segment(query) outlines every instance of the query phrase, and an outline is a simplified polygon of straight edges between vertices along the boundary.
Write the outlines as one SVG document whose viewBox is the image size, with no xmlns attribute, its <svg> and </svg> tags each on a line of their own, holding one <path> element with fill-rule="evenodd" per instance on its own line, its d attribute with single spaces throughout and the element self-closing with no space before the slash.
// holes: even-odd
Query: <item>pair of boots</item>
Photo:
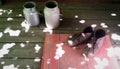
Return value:
<svg viewBox="0 0 120 69">
<path fill-rule="evenodd" d="M 96 41 L 100 38 L 104 37 L 106 34 L 106 33 L 103 29 L 99 29 L 95 30 L 90 26 L 86 27 L 83 31 L 84 32 L 74 34 L 70 36 L 69 36 L 67 41 L 69 46 L 71 47 L 75 47 L 79 46 L 83 44 L 86 44 L 85 50 L 82 51 L 86 53 L 87 53 L 90 48 L 89 46 L 88 48 L 88 44 L 91 45 L 92 48 L 94 49 L 96 45 Z"/>
<path fill-rule="evenodd" d="M 101 41 L 100 42 L 101 38 L 103 38 L 106 34 L 106 33 L 103 29 L 99 29 L 95 30 L 90 26 L 88 27 L 86 27 L 83 31 L 82 33 L 77 33 L 70 36 L 69 36 L 67 41 L 69 46 L 71 47 L 75 47 L 79 46 L 83 44 L 86 44 L 86 46 L 84 50 L 83 51 L 84 54 L 88 55 L 89 50 L 91 49 L 92 51 L 93 52 L 97 50 L 98 46 L 99 46 Z"/>
<path fill-rule="evenodd" d="M 93 35 L 93 31 L 94 32 L 91 26 L 87 27 L 83 30 L 82 34 L 81 32 L 74 34 L 70 36 L 69 36 L 67 41 L 69 46 L 74 47 L 78 46 L 85 43 L 88 43 L 91 39 Z"/>
</svg>

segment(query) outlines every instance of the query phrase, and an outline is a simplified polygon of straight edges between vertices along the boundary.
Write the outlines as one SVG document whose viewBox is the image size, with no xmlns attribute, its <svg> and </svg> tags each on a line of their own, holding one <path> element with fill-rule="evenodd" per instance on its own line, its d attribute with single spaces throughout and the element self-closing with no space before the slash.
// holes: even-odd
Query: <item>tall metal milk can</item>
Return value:
<svg viewBox="0 0 120 69">
<path fill-rule="evenodd" d="M 36 4 L 33 2 L 26 2 L 23 7 L 24 7 L 23 11 L 25 18 L 30 25 L 31 26 L 37 26 L 38 25 L 40 21 L 39 20 L 39 15 L 37 10 L 36 9 Z"/>
<path fill-rule="evenodd" d="M 58 3 L 55 1 L 49 1 L 45 3 L 44 14 L 46 24 L 47 28 L 52 29 L 53 29 L 59 26 L 59 25 L 60 11 L 58 7 Z"/>
</svg>

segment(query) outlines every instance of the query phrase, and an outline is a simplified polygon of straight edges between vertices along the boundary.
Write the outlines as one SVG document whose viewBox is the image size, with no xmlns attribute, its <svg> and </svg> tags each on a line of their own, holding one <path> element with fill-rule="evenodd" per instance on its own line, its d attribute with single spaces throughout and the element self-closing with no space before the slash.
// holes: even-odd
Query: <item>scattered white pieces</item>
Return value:
<svg viewBox="0 0 120 69">
<path fill-rule="evenodd" d="M 78 15 L 75 15 L 75 18 L 78 18 Z"/>
<path fill-rule="evenodd" d="M 31 34 L 32 32 L 32 36 L 35 36 L 35 34 L 32 30 Z"/>
<path fill-rule="evenodd" d="M 94 60 L 96 61 L 97 65 L 93 66 L 96 68 L 94 69 L 104 69 L 108 64 L 109 66 L 109 61 L 105 58 L 101 59 L 97 57 L 95 57 Z"/>
<path fill-rule="evenodd" d="M 27 68 L 31 67 L 29 66 L 31 65 L 26 65 Z"/>
<path fill-rule="evenodd" d="M 94 28 L 98 25 L 96 24 L 92 24 L 91 27 Z"/>
<path fill-rule="evenodd" d="M 69 36 L 70 39 L 67 40 L 67 42 L 69 46 L 73 46 L 73 40 L 71 40 L 72 36 Z"/>
<path fill-rule="evenodd" d="M 76 50 L 78 48 L 76 47 L 72 47 L 73 50 Z"/>
<path fill-rule="evenodd" d="M 64 45 L 64 43 L 60 43 L 55 45 L 58 47 L 62 47 L 60 46 Z"/>
<path fill-rule="evenodd" d="M 3 13 L 1 14 L 5 13 L 9 14 L 8 15 L 14 12 L 12 11 L 14 10 L 8 10 L 0 9 L 0 13 Z"/>
<path fill-rule="evenodd" d="M 0 12 L 3 12 L 3 9 L 0 9 Z"/>
<path fill-rule="evenodd" d="M 23 14 L 18 14 L 15 16 L 17 16 L 21 17 L 22 15 Z"/>
<path fill-rule="evenodd" d="M 65 45 L 63 44 L 65 43 L 60 43 L 61 46 Z"/>
<path fill-rule="evenodd" d="M 33 31 L 31 32 L 33 37 L 35 36 L 35 33 Z"/>
<path fill-rule="evenodd" d="M 3 45 L 3 49 L 7 49 L 11 48 L 17 44 L 14 43 L 7 43 Z"/>
<path fill-rule="evenodd" d="M 26 65 L 27 69 L 31 69 L 30 66 L 31 65 Z"/>
<path fill-rule="evenodd" d="M 90 52 L 89 55 L 90 56 L 94 56 L 94 54 Z"/>
<path fill-rule="evenodd" d="M 12 10 L 7 10 L 8 15 L 12 13 L 14 11 Z"/>
<path fill-rule="evenodd" d="M 65 43 L 60 43 L 55 45 L 57 46 L 56 52 L 54 58 L 57 60 L 62 57 L 62 56 L 65 52 L 62 48 L 62 47 L 64 44 Z"/>
<path fill-rule="evenodd" d="M 30 41 L 26 41 L 27 45 Z"/>
<path fill-rule="evenodd" d="M 4 14 L 3 13 L 3 9 L 0 9 L 0 15 Z"/>
<path fill-rule="evenodd" d="M 106 24 L 104 23 L 99 24 L 102 26 L 103 26 Z"/>
<path fill-rule="evenodd" d="M 85 61 L 87 61 L 88 63 L 89 59 L 86 55 L 86 54 L 83 53 L 82 55 L 84 56 Z"/>
<path fill-rule="evenodd" d="M 1 64 L 4 65 L 5 63 L 5 61 L 2 61 Z"/>
<path fill-rule="evenodd" d="M 57 47 L 61 47 L 61 45 L 60 44 L 56 44 Z"/>
<path fill-rule="evenodd" d="M 12 65 L 4 66 L 3 65 L 3 69 L 19 69 L 13 65 L 15 64 L 10 64 Z"/>
<path fill-rule="evenodd" d="M 10 30 L 9 32 L 10 36 L 19 36 L 21 31 L 19 30 L 17 30 L 13 31 L 15 30 Z"/>
<path fill-rule="evenodd" d="M 12 21 L 14 19 L 10 17 L 9 18 L 8 16 L 7 21 Z"/>
<path fill-rule="evenodd" d="M 53 32 L 53 30 L 49 28 L 44 28 L 43 32 L 49 32 L 51 35 Z"/>
<path fill-rule="evenodd" d="M 32 69 L 30 67 L 26 69 Z"/>
<path fill-rule="evenodd" d="M 60 58 L 61 56 L 62 58 L 62 56 L 65 52 L 66 51 L 62 50 L 62 47 L 58 47 L 55 54 L 57 54 L 54 56 L 59 58 L 55 58 L 56 60 Z"/>
<path fill-rule="evenodd" d="M 22 14 L 17 15 L 20 16 L 22 16 Z"/>
<path fill-rule="evenodd" d="M 81 64 L 82 65 L 83 65 L 87 62 L 83 61 L 79 63 Z"/>
<path fill-rule="evenodd" d="M 3 46 L 0 50 L 0 58 L 5 57 L 3 56 L 9 53 L 9 49 L 16 45 L 15 43 L 7 43 L 3 45 Z"/>
<path fill-rule="evenodd" d="M 108 33 L 111 31 L 108 29 L 105 31 Z"/>
<path fill-rule="evenodd" d="M 72 40 L 68 40 L 68 42 L 69 46 L 73 46 L 73 41 Z"/>
<path fill-rule="evenodd" d="M 25 44 L 24 43 L 20 43 L 20 47 L 23 48 L 25 47 Z"/>
<path fill-rule="evenodd" d="M 115 33 L 113 33 L 112 35 L 111 33 L 111 37 L 113 40 L 117 40 L 120 41 L 120 35 L 119 35 Z"/>
<path fill-rule="evenodd" d="M 61 18 L 58 20 L 62 21 L 64 19 Z"/>
<path fill-rule="evenodd" d="M 41 59 L 38 57 L 37 56 L 34 60 L 34 62 L 40 62 Z"/>
<path fill-rule="evenodd" d="M 6 13 L 7 11 L 8 10 L 3 10 L 3 13 Z"/>
<path fill-rule="evenodd" d="M 116 25 L 119 27 L 120 27 L 120 24 Z"/>
<path fill-rule="evenodd" d="M 0 32 L 0 38 L 4 35 L 2 34 L 4 33 Z"/>
<path fill-rule="evenodd" d="M 82 36 L 85 37 L 85 35 L 86 34 L 82 33 Z"/>
<path fill-rule="evenodd" d="M 117 16 L 117 14 L 115 13 L 111 13 L 111 16 Z"/>
<path fill-rule="evenodd" d="M 88 48 L 92 48 L 92 44 L 91 43 L 87 43 Z"/>
<path fill-rule="evenodd" d="M 84 20 L 80 20 L 79 23 L 83 24 L 87 21 Z"/>
<path fill-rule="evenodd" d="M 58 56 L 54 56 L 54 59 L 58 60 L 60 57 Z"/>
<path fill-rule="evenodd" d="M 9 27 L 5 29 L 4 33 L 8 33 L 10 29 Z"/>
<path fill-rule="evenodd" d="M 47 59 L 47 64 L 50 64 L 51 63 L 51 59 Z"/>
<path fill-rule="evenodd" d="M 72 38 L 72 35 L 70 35 L 69 38 Z"/>
<path fill-rule="evenodd" d="M 115 47 L 114 50 L 114 55 L 118 57 L 120 60 L 120 47 Z"/>
<path fill-rule="evenodd" d="M 115 55 L 114 52 L 114 48 L 110 47 L 112 48 L 108 48 L 107 51 L 107 53 L 108 57 L 111 57 Z"/>
<path fill-rule="evenodd" d="M 108 28 L 108 26 L 104 23 L 102 23 L 99 25 L 103 28 Z"/>
<path fill-rule="evenodd" d="M 4 13 L 0 12 L 0 16 L 1 15 Z"/>
<path fill-rule="evenodd" d="M 107 25 L 105 25 L 101 27 L 105 28 L 109 28 L 108 27 Z"/>
<path fill-rule="evenodd" d="M 29 23 L 25 20 L 21 23 L 21 26 L 25 28 L 25 32 L 28 32 L 30 28 L 31 24 Z"/>
<path fill-rule="evenodd" d="M 9 33 L 10 36 L 19 36 L 21 32 L 20 30 L 13 30 L 8 27 L 8 28 L 5 29 L 4 33 Z"/>
<path fill-rule="evenodd" d="M 110 57 L 116 56 L 117 57 L 120 59 L 120 53 L 119 55 L 120 51 L 120 47 L 113 47 L 115 48 L 112 47 L 110 48 L 108 48 L 107 51 L 107 55 Z"/>
<path fill-rule="evenodd" d="M 77 68 L 69 67 L 67 68 L 70 69 L 75 69 Z"/>
<path fill-rule="evenodd" d="M 19 57 L 14 57 L 13 60 L 17 60 L 18 58 Z"/>
<path fill-rule="evenodd" d="M 35 53 L 38 53 L 41 48 L 41 45 L 40 47 L 37 43 L 34 48 L 35 49 Z"/>
</svg>

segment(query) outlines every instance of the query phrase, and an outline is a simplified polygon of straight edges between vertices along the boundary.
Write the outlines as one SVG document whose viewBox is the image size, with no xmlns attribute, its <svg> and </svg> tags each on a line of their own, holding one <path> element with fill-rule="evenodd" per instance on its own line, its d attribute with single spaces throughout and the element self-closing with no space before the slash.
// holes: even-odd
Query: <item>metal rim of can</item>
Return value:
<svg viewBox="0 0 120 69">
<path fill-rule="evenodd" d="M 50 8 L 54 8 L 58 6 L 58 5 L 57 1 L 48 1 L 45 3 L 45 7 Z"/>
<path fill-rule="evenodd" d="M 25 8 L 32 8 L 36 7 L 36 6 L 35 2 L 31 1 L 30 2 L 26 2 L 23 6 Z"/>
</svg>

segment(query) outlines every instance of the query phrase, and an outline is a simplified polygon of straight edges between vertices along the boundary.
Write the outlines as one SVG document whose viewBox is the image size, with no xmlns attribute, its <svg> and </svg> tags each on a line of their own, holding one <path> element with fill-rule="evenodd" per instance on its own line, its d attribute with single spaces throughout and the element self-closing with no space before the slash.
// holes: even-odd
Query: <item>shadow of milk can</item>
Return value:
<svg viewBox="0 0 120 69">
<path fill-rule="evenodd" d="M 37 26 L 38 25 L 40 21 L 39 20 L 39 14 L 37 10 L 36 9 L 36 4 L 33 2 L 26 2 L 23 7 L 24 7 L 23 12 L 26 20 L 30 25 L 31 26 Z"/>
<path fill-rule="evenodd" d="M 59 26 L 59 25 L 60 11 L 58 7 L 58 3 L 55 1 L 49 1 L 45 3 L 44 14 L 46 24 L 47 28 L 52 29 L 53 29 Z"/>
<path fill-rule="evenodd" d="M 3 5 L 4 4 L 4 0 L 0 0 L 0 5 Z"/>
</svg>

